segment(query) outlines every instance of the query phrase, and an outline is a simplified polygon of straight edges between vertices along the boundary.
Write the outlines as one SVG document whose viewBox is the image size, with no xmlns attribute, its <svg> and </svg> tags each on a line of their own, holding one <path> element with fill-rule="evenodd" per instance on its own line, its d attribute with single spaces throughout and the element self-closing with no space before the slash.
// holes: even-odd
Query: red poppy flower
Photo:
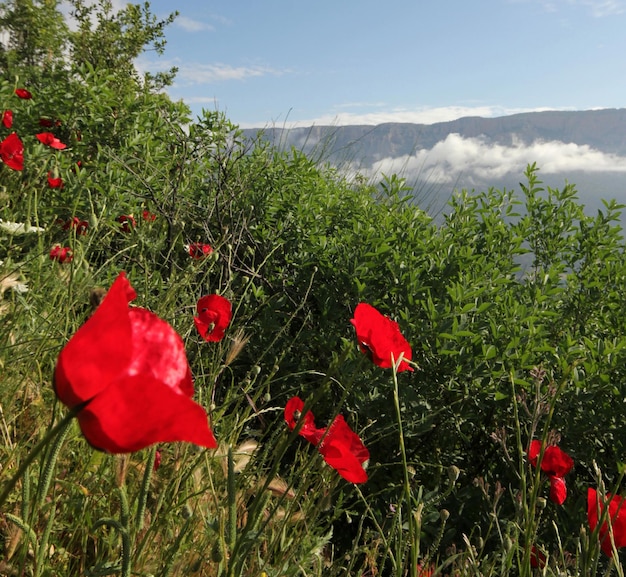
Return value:
<svg viewBox="0 0 626 577">
<path fill-rule="evenodd" d="M 403 360 L 398 365 L 397 372 L 401 372 L 406 370 L 413 371 L 412 367 L 406 361 L 412 360 L 412 352 L 409 344 L 400 332 L 399 325 L 394 321 L 383 315 L 374 307 L 366 303 L 359 303 L 354 312 L 354 318 L 350 320 L 356 330 L 357 340 L 362 351 L 369 356 L 376 365 L 382 368 L 391 368 L 402 356 Z"/>
<path fill-rule="evenodd" d="M 212 247 L 208 244 L 200 243 L 191 243 L 188 248 L 188 253 L 192 258 L 196 259 L 200 259 L 210 255 L 213 251 Z"/>
<path fill-rule="evenodd" d="M 61 263 L 70 262 L 73 260 L 73 251 L 68 247 L 62 247 L 59 245 L 55 245 L 50 251 L 49 256 L 51 260 L 56 260 Z"/>
<path fill-rule="evenodd" d="M 588 520 L 591 530 L 594 531 L 605 509 L 607 501 L 609 507 L 608 516 L 610 519 L 615 546 L 618 548 L 626 546 L 626 505 L 623 498 L 617 495 L 606 494 L 606 499 L 602 499 L 594 488 L 588 488 Z M 602 550 L 607 556 L 611 557 L 613 553 L 612 549 L 609 526 L 606 520 L 600 528 L 598 533 Z"/>
<path fill-rule="evenodd" d="M 64 187 L 64 183 L 62 179 L 63 178 L 58 177 L 54 178 L 52 172 L 48 172 L 47 178 L 49 187 L 52 188 L 58 189 L 62 189 Z"/>
<path fill-rule="evenodd" d="M 14 170 L 20 171 L 23 170 L 23 155 L 24 147 L 22 142 L 16 133 L 12 133 L 1 142 L 0 143 L 0 157 L 5 164 Z"/>
<path fill-rule="evenodd" d="M 436 570 L 434 564 L 423 565 L 420 563 L 418 563 L 417 568 L 417 577 L 431 577 L 435 574 Z"/>
<path fill-rule="evenodd" d="M 134 452 L 155 443 L 183 441 L 214 449 L 218 445 L 209 426 L 205 410 L 191 399 L 194 393 L 192 377 L 181 338 L 168 323 L 146 309 L 128 306 L 137 295 L 122 271 L 117 278 L 94 313 L 74 335 L 59 354 L 54 375 L 54 386 L 58 398 L 70 408 L 81 407 L 77 414 L 78 422 L 87 441 L 95 447 L 113 453 Z"/>
<path fill-rule="evenodd" d="M 126 233 L 130 233 L 132 229 L 136 228 L 136 221 L 133 215 L 120 215 L 116 220 L 121 224 L 121 228 L 122 232 Z"/>
<path fill-rule="evenodd" d="M 363 467 L 364 463 L 369 460 L 369 452 L 357 434 L 352 431 L 342 415 L 338 415 L 327 429 L 316 429 L 313 415 L 309 410 L 304 416 L 304 422 L 298 433 L 312 444 L 316 445 L 318 450 L 326 462 L 346 480 L 353 483 L 362 483 L 367 481 L 367 474 Z M 287 403 L 284 413 L 285 420 L 291 430 L 295 429 L 298 420 L 302 417 L 301 412 L 304 407 L 304 402 L 298 397 L 293 397 Z"/>
<path fill-rule="evenodd" d="M 232 318 L 232 310 L 231 303 L 225 298 L 217 294 L 213 294 L 200 298 L 197 304 L 197 310 L 198 316 L 193 318 L 195 325 L 201 336 L 205 341 L 212 342 L 218 342 L 224 337 L 224 333 Z"/>
<path fill-rule="evenodd" d="M 86 235 L 89 224 L 86 220 L 80 220 L 78 217 L 74 216 L 68 220 L 63 223 L 63 230 L 76 229 L 76 235 Z"/>
<path fill-rule="evenodd" d="M 557 504 L 562 505 L 566 499 L 567 491 L 564 476 L 570 472 L 573 467 L 574 463 L 573 459 L 556 445 L 546 446 L 541 463 L 541 470 L 547 474 L 550 480 L 550 499 Z M 541 441 L 537 440 L 533 440 L 530 445 L 528 453 L 528 457 L 531 464 L 536 468 L 541 449 Z"/>
<path fill-rule="evenodd" d="M 160 468 L 162 457 L 161 453 L 158 449 L 155 453 L 155 458 L 153 466 L 153 470 L 156 471 Z"/>
<path fill-rule="evenodd" d="M 62 122 L 58 119 L 54 121 L 52 119 L 46 118 L 40 118 L 38 122 L 39 125 L 43 127 L 50 128 L 54 126 L 61 126 Z"/>
<path fill-rule="evenodd" d="M 23 88 L 19 88 L 15 90 L 15 94 L 21 99 L 32 99 L 32 93 L 29 91 Z"/>
<path fill-rule="evenodd" d="M 549 494 L 550 500 L 559 505 L 563 504 L 567 496 L 567 489 L 565 481 L 562 477 L 550 476 L 550 490 Z"/>
<path fill-rule="evenodd" d="M 143 210 L 142 214 L 142 218 L 143 220 L 148 222 L 152 222 L 156 220 L 156 214 L 151 213 L 147 210 Z"/>
<path fill-rule="evenodd" d="M 304 407 L 304 403 L 298 396 L 290 398 L 285 407 L 284 416 L 291 431 L 296 427 L 297 422 L 303 419 L 303 423 L 298 434 L 316 446 L 324 435 L 325 429 L 316 429 L 314 421 L 314 416 L 310 410 L 303 416 L 301 412 Z"/>
<path fill-rule="evenodd" d="M 538 549 L 533 544 L 531 551 L 530 561 L 531 567 L 536 568 L 544 568 L 546 563 L 546 555 Z"/>
<path fill-rule="evenodd" d="M 66 149 L 67 145 L 63 143 L 50 132 L 44 132 L 36 134 L 36 138 L 41 142 L 46 145 L 52 148 L 57 150 L 61 150 Z"/>
<path fill-rule="evenodd" d="M 13 120 L 13 112 L 10 110 L 5 110 L 2 115 L 2 119 L 1 121 L 4 127 L 8 129 L 12 128 Z"/>
</svg>

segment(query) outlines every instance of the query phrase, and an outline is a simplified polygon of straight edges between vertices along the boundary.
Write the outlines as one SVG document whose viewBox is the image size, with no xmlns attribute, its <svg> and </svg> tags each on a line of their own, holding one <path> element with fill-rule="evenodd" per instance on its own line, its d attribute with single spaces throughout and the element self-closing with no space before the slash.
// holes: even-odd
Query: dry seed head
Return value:
<svg viewBox="0 0 626 577">
<path fill-rule="evenodd" d="M 258 442 L 252 439 L 248 439 L 240 444 L 236 449 L 234 453 L 234 472 L 241 472 L 247 465 L 258 446 Z"/>
<path fill-rule="evenodd" d="M 267 486 L 267 488 L 273 495 L 278 497 L 285 496 L 290 499 L 295 499 L 295 493 L 291 487 L 285 481 L 278 477 L 273 478 Z"/>
<path fill-rule="evenodd" d="M 556 445 L 560 444 L 561 438 L 561 434 L 557 431 L 553 429 L 549 431 L 547 438 L 547 445 Z"/>
<path fill-rule="evenodd" d="M 106 295 L 106 289 L 99 287 L 95 287 L 90 290 L 89 299 L 92 310 L 92 313 L 97 308 L 102 301 Z"/>
<path fill-rule="evenodd" d="M 226 356 L 225 362 L 225 366 L 229 366 L 239 355 L 245 346 L 249 341 L 250 337 L 244 333 L 243 329 L 239 328 L 236 332 L 231 338 L 232 342 L 229 350 Z"/>
<path fill-rule="evenodd" d="M 0 279 L 0 296 L 1 298 L 6 290 L 13 289 L 20 293 L 27 292 L 28 288 L 26 283 L 20 280 L 20 276 L 15 273 L 10 273 Z"/>
<path fill-rule="evenodd" d="M 130 459 L 128 454 L 122 454 L 116 456 L 116 486 L 121 487 L 124 485 L 130 463 Z"/>
<path fill-rule="evenodd" d="M 546 370 L 541 367 L 534 367 L 530 372 L 531 377 L 539 384 L 541 384 L 545 378 L 546 374 Z"/>
</svg>

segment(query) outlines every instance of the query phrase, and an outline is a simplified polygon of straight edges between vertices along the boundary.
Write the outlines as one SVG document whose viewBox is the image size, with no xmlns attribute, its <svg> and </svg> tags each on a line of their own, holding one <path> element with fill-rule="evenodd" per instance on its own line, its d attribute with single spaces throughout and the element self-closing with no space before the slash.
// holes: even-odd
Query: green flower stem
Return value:
<svg viewBox="0 0 626 577">
<path fill-rule="evenodd" d="M 155 445 L 150 448 L 147 461 L 146 461 L 144 474 L 137 502 L 137 527 L 140 532 L 144 528 L 145 513 L 151 478 L 155 463 L 157 447 Z"/>
<path fill-rule="evenodd" d="M 408 535 L 410 547 L 410 559 L 409 576 L 416 577 L 417 573 L 419 546 L 419 530 L 416 530 L 416 526 L 419 521 L 414 514 L 408 468 L 408 464 L 405 445 L 399 395 L 399 389 L 397 375 L 397 364 L 393 362 L 394 403 L 398 427 L 399 439 L 399 443 L 403 465 L 405 501 L 408 509 L 406 520 L 408 527 Z M 416 513 L 420 513 L 420 507 L 416 507 Z M 403 564 L 398 564 L 397 567 L 400 571 Z"/>
<path fill-rule="evenodd" d="M 30 452 L 20 465 L 17 471 L 14 475 L 5 485 L 0 497 L 0 507 L 2 507 L 19 480 L 23 476 L 30 465 L 44 448 L 66 427 L 77 414 L 83 406 L 82 404 L 74 408 L 58 423 L 48 432 Z"/>
<path fill-rule="evenodd" d="M 228 506 L 228 523 L 227 538 L 228 550 L 231 551 L 234 547 L 236 540 L 236 523 L 237 519 L 236 506 L 236 486 L 234 466 L 234 460 L 232 452 L 232 447 L 228 446 L 227 462 Z"/>
<path fill-rule="evenodd" d="M 48 455 L 44 459 L 43 475 L 37 488 L 38 500 L 38 506 L 42 507 L 45 501 L 46 495 L 50 486 L 56 463 L 62 446 L 69 432 L 71 421 L 71 419 L 66 422 L 64 427 L 61 428 Z M 24 476 L 24 482 L 28 477 L 28 475 Z"/>
</svg>

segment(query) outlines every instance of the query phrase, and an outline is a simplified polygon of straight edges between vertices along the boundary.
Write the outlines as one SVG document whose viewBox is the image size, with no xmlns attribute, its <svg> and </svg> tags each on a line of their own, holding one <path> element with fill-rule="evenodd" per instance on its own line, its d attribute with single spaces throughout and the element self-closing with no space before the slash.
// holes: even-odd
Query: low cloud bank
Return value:
<svg viewBox="0 0 626 577">
<path fill-rule="evenodd" d="M 509 174 L 521 174 L 528 164 L 535 162 L 544 174 L 564 173 L 578 171 L 604 173 L 626 173 L 626 158 L 596 150 L 587 145 L 581 145 L 556 141 L 536 141 L 529 145 L 520 142 L 509 145 L 493 144 L 482 138 L 464 138 L 458 134 L 451 134 L 430 149 L 421 150 L 412 155 L 383 159 L 373 164 L 367 172 L 372 175 L 389 174 L 398 174 L 410 179 L 427 175 L 430 182 L 453 183 L 461 177 L 467 182 L 481 182 L 498 180 Z"/>
</svg>

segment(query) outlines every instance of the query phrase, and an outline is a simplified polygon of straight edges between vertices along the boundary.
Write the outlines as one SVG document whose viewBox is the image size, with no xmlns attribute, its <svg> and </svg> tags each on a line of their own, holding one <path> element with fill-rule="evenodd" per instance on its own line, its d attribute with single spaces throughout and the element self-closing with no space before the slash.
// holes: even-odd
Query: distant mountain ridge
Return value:
<svg viewBox="0 0 626 577">
<path fill-rule="evenodd" d="M 529 144 L 536 141 L 558 141 L 590 146 L 603 152 L 626 156 L 626 108 L 577 111 L 550 111 L 522 113 L 494 118 L 466 117 L 451 121 L 431 124 L 387 123 L 374 126 L 357 125 L 335 126 L 318 126 L 291 128 L 274 127 L 244 130 L 245 135 L 252 138 L 261 132 L 263 138 L 283 148 L 295 147 L 307 153 L 316 153 L 330 162 L 339 162 L 347 160 L 358 160 L 360 164 L 367 166 L 384 158 L 414 154 L 418 150 L 431 148 L 451 134 L 457 134 L 465 138 L 483 138 L 489 143 L 510 146 L 518 142 Z"/>
<path fill-rule="evenodd" d="M 603 208 L 602 199 L 615 201 L 626 205 L 626 108 L 577 111 L 551 111 L 523 113 L 493 118 L 467 117 L 452 121 L 431 124 L 389 123 L 372 126 L 355 125 L 284 128 L 246 129 L 243 134 L 252 139 L 260 137 L 283 150 L 296 148 L 314 159 L 337 167 L 347 175 L 359 174 L 379 183 L 382 174 L 397 174 L 404 177 L 421 204 L 431 206 L 435 212 L 444 209 L 453 191 L 464 188 L 477 191 L 491 188 L 518 190 L 526 165 L 536 162 L 544 187 L 562 188 L 566 182 L 575 184 L 580 200 L 590 215 Z M 626 212 L 622 218 L 626 229 Z"/>
</svg>

